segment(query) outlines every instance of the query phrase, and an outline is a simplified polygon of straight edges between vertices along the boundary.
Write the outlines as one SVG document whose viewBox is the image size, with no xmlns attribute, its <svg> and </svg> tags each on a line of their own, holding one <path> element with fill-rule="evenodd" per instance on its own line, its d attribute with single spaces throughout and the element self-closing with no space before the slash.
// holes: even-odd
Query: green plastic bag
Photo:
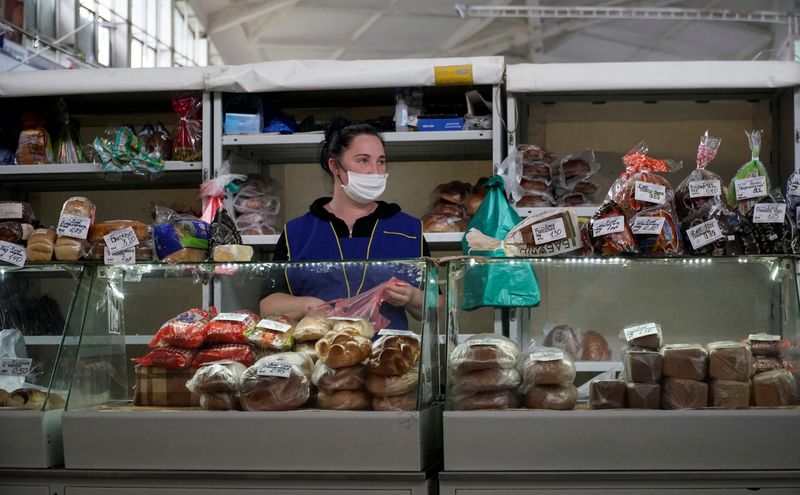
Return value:
<svg viewBox="0 0 800 495">
<path fill-rule="evenodd" d="M 530 263 L 508 263 L 480 262 L 468 267 L 464 277 L 464 292 L 462 308 L 467 311 L 487 306 L 496 307 L 536 307 L 540 301 L 540 291 L 538 281 Z M 494 176 L 485 183 L 488 192 L 480 207 L 470 222 L 467 231 L 473 228 L 490 237 L 501 240 L 505 239 L 509 231 L 522 220 L 504 196 L 504 182 L 500 176 Z M 470 251 L 466 237 L 462 238 L 462 249 L 464 254 L 497 258 L 505 258 L 503 249 L 491 251 Z"/>
</svg>

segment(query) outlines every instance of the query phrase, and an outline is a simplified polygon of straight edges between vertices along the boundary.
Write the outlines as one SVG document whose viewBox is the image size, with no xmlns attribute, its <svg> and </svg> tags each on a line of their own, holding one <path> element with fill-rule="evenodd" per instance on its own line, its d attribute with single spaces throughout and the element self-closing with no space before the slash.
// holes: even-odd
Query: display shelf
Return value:
<svg viewBox="0 0 800 495">
<path fill-rule="evenodd" d="M 398 132 L 382 133 L 386 144 L 386 154 L 391 162 L 424 161 L 482 160 L 492 158 L 492 130 L 478 131 Z M 286 135 L 266 134 L 245 134 L 225 135 L 221 138 L 223 147 L 234 150 L 265 163 L 313 163 L 318 161 L 319 147 L 325 135 L 319 133 Z"/>
<path fill-rule="evenodd" d="M 575 364 L 577 372 L 595 372 L 600 373 L 613 370 L 622 371 L 623 367 L 622 363 L 618 361 L 576 361 Z"/>
<path fill-rule="evenodd" d="M 62 336 L 26 336 L 25 341 L 26 345 L 46 346 L 47 345 L 60 345 L 62 341 Z M 129 345 L 147 345 L 152 339 L 154 335 L 125 335 L 125 343 Z M 65 345 L 74 345 L 78 344 L 79 339 L 76 337 L 67 337 L 63 340 Z M 101 338 L 94 338 L 95 341 L 100 342 Z M 91 339 L 86 340 L 91 341 Z"/>
<path fill-rule="evenodd" d="M 594 205 L 594 206 L 564 207 L 558 207 L 560 209 L 564 209 L 570 211 L 575 217 L 591 217 L 597 210 L 598 206 Z M 524 207 L 517 207 L 516 210 L 519 215 L 524 218 L 535 214 L 545 210 L 551 210 L 556 207 L 532 207 L 528 208 Z"/>
<path fill-rule="evenodd" d="M 461 250 L 461 241 L 464 235 L 462 232 L 456 232 L 454 233 L 425 233 L 424 236 L 430 248 L 440 250 Z M 280 237 L 279 235 L 247 235 L 242 237 L 243 244 L 248 245 L 265 247 L 273 250 Z"/>
<path fill-rule="evenodd" d="M 166 161 L 163 172 L 155 175 L 138 175 L 128 171 L 120 173 L 102 171 L 100 164 L 90 163 L 66 164 L 17 165 L 0 166 L 0 180 L 5 187 L 12 187 L 20 189 L 42 191 L 76 189 L 107 189 L 153 187 L 174 187 L 182 185 L 194 188 L 202 179 L 202 162 Z"/>
</svg>

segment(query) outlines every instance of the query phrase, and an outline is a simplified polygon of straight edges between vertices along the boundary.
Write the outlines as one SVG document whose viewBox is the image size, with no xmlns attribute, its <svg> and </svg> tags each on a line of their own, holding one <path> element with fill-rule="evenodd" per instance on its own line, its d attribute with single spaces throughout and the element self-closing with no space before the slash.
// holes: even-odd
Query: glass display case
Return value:
<svg viewBox="0 0 800 495">
<path fill-rule="evenodd" d="M 0 265 L 0 435 L 3 439 L 4 448 L 0 450 L 0 468 L 44 468 L 60 464 L 63 458 L 61 443 L 61 420 L 77 355 L 77 340 L 85 314 L 88 291 L 87 282 L 83 277 L 83 267 L 72 265 L 36 264 L 20 269 Z"/>
<path fill-rule="evenodd" d="M 791 256 L 752 256 L 727 258 L 636 259 L 610 258 L 489 259 L 473 258 L 452 261 L 448 267 L 446 405 L 444 416 L 444 462 L 446 471 L 536 471 L 757 470 L 796 469 L 797 422 L 800 418 L 797 391 L 797 364 L 800 357 L 800 320 L 798 312 L 797 259 Z M 513 306 L 499 307 L 513 295 L 537 295 L 524 300 L 511 299 Z"/>
<path fill-rule="evenodd" d="M 92 469 L 242 470 L 327 472 L 422 471 L 438 460 L 441 407 L 433 402 L 439 391 L 435 340 L 438 296 L 436 269 L 429 260 L 402 260 L 373 262 L 350 262 L 139 265 L 92 268 L 92 289 L 77 358 L 100 372 L 75 374 L 64 416 L 65 467 Z M 264 296 L 276 292 L 295 294 L 305 285 L 340 287 L 351 296 L 318 307 L 300 321 L 259 307 Z M 385 287 L 397 278 L 416 286 L 419 305 L 408 313 L 384 301 Z"/>
</svg>

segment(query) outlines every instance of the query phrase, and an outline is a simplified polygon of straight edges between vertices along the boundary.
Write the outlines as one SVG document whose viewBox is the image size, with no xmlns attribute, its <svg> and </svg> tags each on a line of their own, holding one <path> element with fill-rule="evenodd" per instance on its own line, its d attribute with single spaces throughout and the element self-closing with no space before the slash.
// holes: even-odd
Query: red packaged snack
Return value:
<svg viewBox="0 0 800 495">
<path fill-rule="evenodd" d="M 643 254 L 647 256 L 678 256 L 684 254 L 681 231 L 674 212 L 666 208 L 659 207 L 641 211 L 635 215 L 631 222 L 631 230 Z"/>
<path fill-rule="evenodd" d="M 658 160 L 648 156 L 648 147 L 644 142 L 640 142 L 637 146 L 625 155 L 622 159 L 626 169 L 610 188 L 606 199 L 611 199 L 619 205 L 628 221 L 632 220 L 635 214 L 642 210 L 660 206 L 668 207 L 674 210 L 674 195 L 672 187 L 667 180 L 654 172 L 671 172 L 681 168 L 682 163 L 669 160 Z"/>
<path fill-rule="evenodd" d="M 197 348 L 202 344 L 205 338 L 205 327 L 208 322 L 209 316 L 209 312 L 197 308 L 193 308 L 182 313 L 164 323 L 149 344 L 149 348 L 154 348 L 161 344 L 168 345 L 172 345 L 185 348 Z M 216 314 L 216 310 L 212 308 L 212 312 Z"/>
<path fill-rule="evenodd" d="M 174 134 L 172 152 L 174 160 L 183 161 L 199 161 L 202 157 L 202 100 L 199 95 L 191 94 L 182 94 L 174 97 L 172 101 L 173 110 L 177 113 L 180 118 L 177 129 Z"/>
<path fill-rule="evenodd" d="M 244 332 L 254 327 L 259 321 L 259 317 L 253 312 L 246 310 L 241 310 L 233 312 L 220 313 L 214 317 L 211 321 L 206 324 L 204 329 L 206 342 L 241 344 L 247 344 L 248 340 Z"/>
<path fill-rule="evenodd" d="M 191 367 L 198 367 L 206 363 L 217 361 L 228 360 L 235 361 L 249 367 L 254 364 L 255 360 L 254 354 L 249 346 L 244 344 L 223 344 L 219 345 L 212 345 L 199 351 L 191 362 Z"/>
<path fill-rule="evenodd" d="M 601 256 L 612 256 L 640 254 L 639 248 L 635 241 L 621 208 L 614 201 L 606 200 L 595 213 L 588 224 L 588 232 L 594 252 Z"/>
<path fill-rule="evenodd" d="M 153 349 L 144 357 L 130 359 L 141 366 L 177 369 L 182 369 L 188 367 L 192 361 L 195 355 L 195 350 L 172 346 L 167 345 Z"/>
</svg>

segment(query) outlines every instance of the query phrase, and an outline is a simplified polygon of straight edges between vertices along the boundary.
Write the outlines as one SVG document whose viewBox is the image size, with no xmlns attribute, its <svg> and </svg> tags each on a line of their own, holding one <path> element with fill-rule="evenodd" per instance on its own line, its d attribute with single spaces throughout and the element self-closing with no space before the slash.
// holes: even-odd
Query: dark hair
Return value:
<svg viewBox="0 0 800 495">
<path fill-rule="evenodd" d="M 330 123 L 326 129 L 325 134 L 325 139 L 322 144 L 320 155 L 320 164 L 325 173 L 332 177 L 332 173 L 328 166 L 328 160 L 332 157 L 339 159 L 343 153 L 351 144 L 355 137 L 362 135 L 371 135 L 376 137 L 385 145 L 384 141 L 378 129 L 368 124 L 358 123 L 354 123 L 342 117 L 336 117 Z"/>
</svg>

